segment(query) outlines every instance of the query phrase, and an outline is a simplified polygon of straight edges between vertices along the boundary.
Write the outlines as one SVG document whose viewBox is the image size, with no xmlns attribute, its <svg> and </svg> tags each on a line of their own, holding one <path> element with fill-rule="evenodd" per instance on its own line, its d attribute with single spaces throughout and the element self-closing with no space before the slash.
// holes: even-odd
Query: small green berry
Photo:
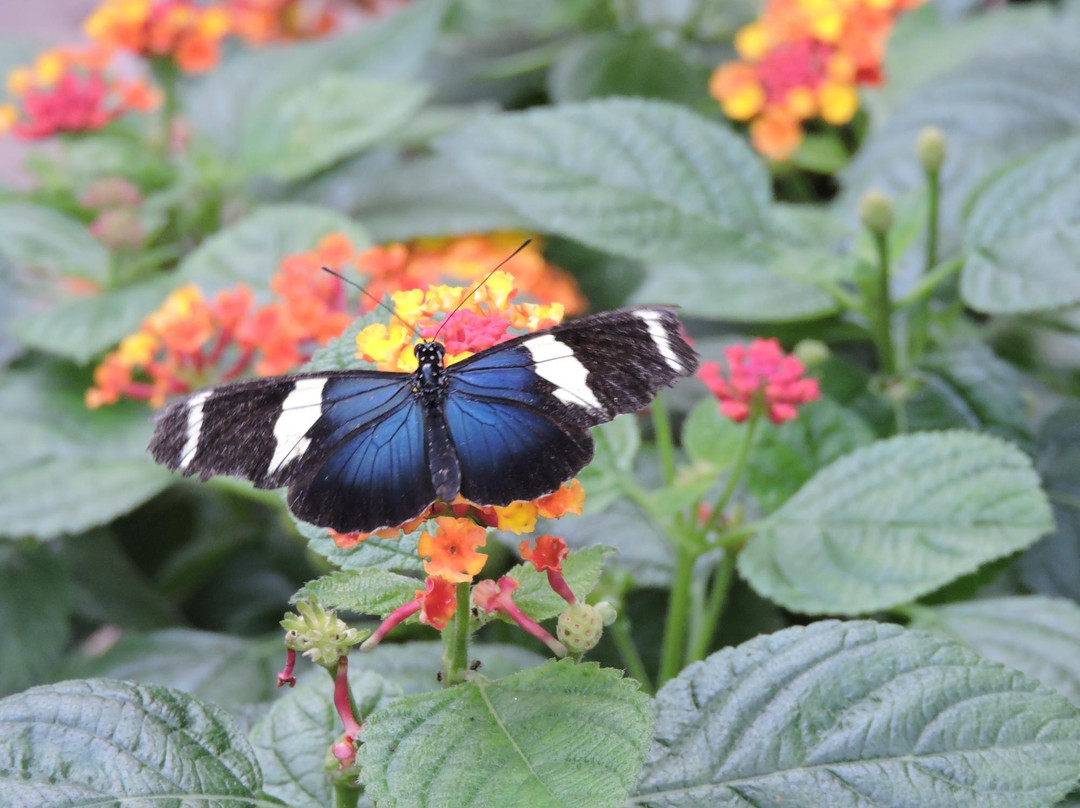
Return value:
<svg viewBox="0 0 1080 808">
<path fill-rule="evenodd" d="M 595 647 L 602 635 L 604 622 L 601 610 L 594 606 L 579 602 L 570 606 L 559 616 L 557 626 L 557 636 L 570 653 L 581 654 Z"/>
</svg>

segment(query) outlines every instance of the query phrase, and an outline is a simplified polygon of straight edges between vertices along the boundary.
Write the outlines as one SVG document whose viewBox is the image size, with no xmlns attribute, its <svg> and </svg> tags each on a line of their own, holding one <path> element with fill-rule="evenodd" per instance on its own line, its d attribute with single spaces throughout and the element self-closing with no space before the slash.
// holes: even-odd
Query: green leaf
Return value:
<svg viewBox="0 0 1080 808">
<path fill-rule="evenodd" d="M 157 308 L 176 284 L 172 278 L 160 277 L 105 291 L 98 295 L 70 298 L 39 314 L 23 319 L 17 323 L 15 332 L 27 345 L 84 364 L 102 352 L 116 344 L 124 337 L 137 330 L 143 319 L 152 311 Z"/>
<path fill-rule="evenodd" d="M 92 411 L 87 409 L 83 399 L 87 380 L 54 369 L 0 373 L 0 443 L 8 448 L 0 459 L 0 535 L 49 539 L 63 533 L 77 533 L 105 523 L 139 505 L 169 485 L 173 478 L 169 471 L 155 465 L 146 450 L 152 428 L 146 405 L 128 402 Z"/>
<path fill-rule="evenodd" d="M 76 680 L 37 688 L 0 700 L 0 802 L 12 808 L 38 808 L 85 805 L 110 805 L 122 798 L 125 805 L 142 803 L 167 808 L 191 805 L 240 808 L 261 791 L 262 783 L 257 761 L 249 743 L 223 710 L 170 689 L 104 680 Z"/>
<path fill-rule="evenodd" d="M 708 65 L 690 62 L 682 53 L 659 45 L 650 33 L 640 31 L 626 34 L 606 33 L 580 40 L 564 49 L 548 74 L 548 91 L 555 103 L 566 103 L 610 96 L 630 96 L 662 99 L 692 107 L 705 105 L 709 100 L 707 89 L 710 69 Z"/>
<path fill-rule="evenodd" d="M 859 415 L 829 399 L 823 398 L 800 409 L 798 417 L 774 429 L 765 430 L 751 453 L 746 471 L 746 486 L 766 513 L 772 512 L 788 499 L 820 469 L 856 449 L 871 444 L 875 436 Z"/>
<path fill-rule="evenodd" d="M 681 439 L 682 447 L 693 460 L 710 465 L 718 471 L 725 469 L 734 463 L 744 439 L 746 426 L 735 422 L 720 412 L 717 400 L 710 396 L 701 399 L 690 412 L 684 424 Z"/>
<path fill-rule="evenodd" d="M 254 640 L 194 629 L 173 628 L 124 636 L 99 657 L 80 659 L 72 665 L 69 674 L 81 678 L 110 678 L 163 686 L 184 691 L 203 700 L 223 705 L 248 704 L 269 701 L 276 693 L 276 671 L 280 669 L 285 659 L 285 650 L 280 634 L 265 640 Z"/>
<path fill-rule="evenodd" d="M 689 257 L 706 259 L 739 247 L 750 236 L 764 232 L 770 194 L 767 170 L 741 139 L 725 127 L 672 104 L 634 99 L 610 99 L 489 116 L 440 141 L 436 147 L 455 161 L 477 183 L 544 230 L 573 238 L 602 250 L 643 260 L 662 261 Z"/>
<path fill-rule="evenodd" d="M 326 808 L 335 804 L 334 789 L 326 773 L 325 766 L 330 747 L 344 735 L 341 721 L 333 703 L 333 689 L 324 677 L 317 682 L 300 685 L 276 702 L 252 730 L 250 738 L 263 773 L 265 793 L 282 801 L 292 808 Z M 361 721 L 374 710 L 389 703 L 402 695 L 401 688 L 373 673 L 350 670 L 349 679 L 351 694 Z"/>
<path fill-rule="evenodd" d="M 439 693 L 407 697 L 371 715 L 358 755 L 367 793 L 376 803 L 405 808 L 422 805 L 523 806 L 538 808 L 571 805 L 586 808 L 620 805 L 640 768 L 647 746 L 652 719 L 649 699 L 618 672 L 595 665 L 556 661 L 492 682 L 479 677 Z"/>
<path fill-rule="evenodd" d="M 78 276 L 102 283 L 107 282 L 110 263 L 109 253 L 79 221 L 43 205 L 13 201 L 0 203 L 0 253 L 17 266 L 23 268 L 38 268 L 58 276 Z"/>
<path fill-rule="evenodd" d="M 983 343 L 975 342 L 964 345 L 953 345 L 920 360 L 908 375 L 921 385 L 904 403 L 908 426 L 911 431 L 959 427 L 977 431 L 985 430 L 1023 445 L 1030 443 L 1031 435 L 1025 416 L 1024 379 L 1012 365 L 1000 359 Z"/>
<path fill-rule="evenodd" d="M 640 430 L 636 417 L 624 415 L 591 431 L 595 445 L 593 460 L 579 473 L 578 478 L 586 492 L 584 513 L 593 514 L 602 512 L 622 495 L 622 478 L 633 473 L 634 463 L 641 446 Z"/>
<path fill-rule="evenodd" d="M 961 280 L 961 293 L 968 304 L 981 312 L 1003 314 L 1038 311 L 1080 303 L 1080 170 L 1080 137 L 1072 137 L 1054 144 L 1021 161 L 995 179 L 978 197 L 971 215 L 965 247 L 966 259 Z M 1080 98 L 1077 113 L 1080 118 Z"/>
<path fill-rule="evenodd" d="M 1055 530 L 1029 550 L 1021 559 L 1021 573 L 1024 583 L 1039 593 L 1064 596 L 1080 602 L 1080 403 L 1074 401 L 1066 404 L 1045 419 L 1038 429 L 1036 464 L 1053 507 Z"/>
<path fill-rule="evenodd" d="M 415 599 L 415 591 L 423 588 L 423 582 L 416 578 L 395 574 L 376 568 L 361 568 L 333 572 L 309 582 L 294 595 L 290 602 L 314 598 L 327 607 L 363 614 L 385 617 L 401 605 Z"/>
<path fill-rule="evenodd" d="M 913 600 L 994 559 L 1027 547 L 1052 527 L 1049 505 L 1029 460 L 1017 447 L 991 436 L 959 431 L 907 434 L 860 448 L 820 471 L 763 523 L 739 557 L 738 570 L 757 592 L 792 610 L 806 613 L 856 614 L 887 608 Z"/>
<path fill-rule="evenodd" d="M 290 254 L 309 251 L 315 248 L 320 239 L 330 233 L 339 232 L 347 236 L 358 251 L 371 246 L 366 233 L 348 218 L 332 210 L 306 205 L 282 204 L 258 208 L 248 216 L 216 233 L 205 241 L 182 261 L 175 277 L 179 283 L 194 283 L 209 293 L 240 283 L 248 284 L 262 297 L 269 296 L 269 281 L 278 270 L 281 259 Z"/>
<path fill-rule="evenodd" d="M 1075 705 L 1080 706 L 1080 606 L 1066 599 L 1031 596 L 984 599 L 948 605 L 929 610 L 919 609 L 910 627 L 929 630 L 963 642 L 984 657 L 1016 669 L 1069 698 Z"/>
<path fill-rule="evenodd" d="M 404 535 L 400 538 L 384 539 L 372 536 L 355 546 L 347 549 L 338 547 L 325 529 L 297 521 L 297 527 L 302 536 L 308 540 L 310 549 L 324 557 L 336 566 L 346 570 L 360 570 L 368 567 L 401 572 L 421 571 L 424 567 L 417 553 L 420 530 Z"/>
<path fill-rule="evenodd" d="M 929 808 L 1042 808 L 1067 794 L 1080 774 L 1080 714 L 1066 699 L 1025 676 L 982 659 L 958 643 L 878 623 L 825 621 L 760 637 L 692 665 L 658 692 L 656 737 L 631 804 L 657 806 L 819 805 L 834 808 L 923 806 Z"/>
<path fill-rule="evenodd" d="M 369 370 L 374 369 L 374 365 L 356 357 L 357 350 L 356 337 L 368 325 L 378 322 L 385 322 L 385 315 L 376 309 L 368 314 L 358 318 L 340 335 L 316 351 L 309 362 L 303 366 L 302 372 L 338 370 L 363 369 Z"/>
<path fill-rule="evenodd" d="M 611 565 L 627 572 L 639 586 L 669 587 L 674 572 L 675 556 L 670 540 L 637 506 L 625 499 L 607 503 L 601 513 L 590 508 L 587 495 L 585 516 L 565 520 L 557 528 L 572 548 L 588 548 L 599 539 L 616 548 L 617 554 L 612 558 Z"/>
<path fill-rule="evenodd" d="M 546 572 L 537 572 L 530 562 L 515 565 L 507 574 L 520 582 L 514 593 L 514 602 L 528 615 L 538 621 L 556 617 L 566 610 L 567 602 L 552 589 L 548 581 Z M 583 601 L 596 586 L 604 570 L 607 559 L 616 553 L 614 548 L 598 545 L 573 552 L 563 561 L 563 576 L 575 595 Z"/>
<path fill-rule="evenodd" d="M 351 656 L 353 669 L 373 672 L 401 687 L 406 694 L 425 693 L 442 688 L 437 676 L 443 662 L 443 649 L 441 641 L 415 641 L 402 643 L 382 643 L 373 652 Z M 498 644 L 472 644 L 470 648 L 470 657 L 481 662 L 480 672 L 488 678 L 495 679 L 543 664 L 547 659 L 518 646 Z"/>
<path fill-rule="evenodd" d="M 5 662 L 0 668 L 0 696 L 12 693 L 53 677 L 69 639 L 68 618 L 72 603 L 70 572 L 66 564 L 46 547 L 28 542 L 19 544 L 0 542 L 0 624 L 4 627 L 0 634 L 0 658 Z"/>
<path fill-rule="evenodd" d="M 426 98 L 427 90 L 420 85 L 397 81 L 389 81 L 339 73 L 327 73 L 272 98 L 252 109 L 245 119 L 240 152 L 241 163 L 246 171 L 288 181 L 301 179 L 380 142 L 405 123 L 419 108 Z"/>
</svg>

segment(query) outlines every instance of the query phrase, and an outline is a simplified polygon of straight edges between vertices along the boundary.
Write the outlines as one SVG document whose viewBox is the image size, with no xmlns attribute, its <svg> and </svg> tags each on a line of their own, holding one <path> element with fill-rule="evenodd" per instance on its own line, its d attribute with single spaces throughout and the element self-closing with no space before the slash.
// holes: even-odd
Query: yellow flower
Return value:
<svg viewBox="0 0 1080 808">
<path fill-rule="evenodd" d="M 737 52 L 742 58 L 752 62 L 760 60 L 772 45 L 771 37 L 767 28 L 763 23 L 756 21 L 745 26 L 738 31 L 735 37 L 734 44 Z"/>
<path fill-rule="evenodd" d="M 411 342 L 411 332 L 399 323 L 393 322 L 389 327 L 381 323 L 372 324 L 361 331 L 356 338 L 358 356 L 375 363 L 382 369 L 397 369 L 398 360 Z"/>
<path fill-rule="evenodd" d="M 154 357 L 160 344 L 159 339 L 153 334 L 141 330 L 126 337 L 121 342 L 116 352 L 119 361 L 123 364 L 129 366 L 144 366 L 150 363 Z"/>
<path fill-rule="evenodd" d="M 853 85 L 826 81 L 820 86 L 818 90 L 821 117 L 828 123 L 834 125 L 841 125 L 850 121 L 859 107 L 858 93 Z"/>
<path fill-rule="evenodd" d="M 518 535 L 529 532 L 535 529 L 539 508 L 535 502 L 525 501 L 518 501 L 502 507 L 495 507 L 495 511 L 498 518 L 498 529 L 505 531 L 512 532 Z"/>
</svg>

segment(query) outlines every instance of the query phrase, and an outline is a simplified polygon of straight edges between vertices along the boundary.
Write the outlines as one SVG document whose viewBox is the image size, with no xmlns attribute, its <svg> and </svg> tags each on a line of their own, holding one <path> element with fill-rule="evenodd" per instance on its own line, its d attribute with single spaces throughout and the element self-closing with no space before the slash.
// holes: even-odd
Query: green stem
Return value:
<svg viewBox="0 0 1080 808">
<path fill-rule="evenodd" d="M 753 443 L 757 425 L 761 418 L 760 413 L 756 412 L 751 415 L 745 432 L 743 442 L 739 448 L 734 465 L 723 490 L 704 528 L 704 536 L 719 527 L 723 516 L 723 511 L 731 497 L 744 470 Z"/>
<path fill-rule="evenodd" d="M 356 808 L 361 794 L 361 789 L 353 785 L 336 781 L 334 783 L 334 808 Z"/>
<path fill-rule="evenodd" d="M 657 394 L 652 405 L 651 411 L 655 434 L 656 445 L 660 455 L 664 478 L 666 485 L 671 485 L 674 480 L 675 473 L 674 466 L 674 450 L 670 420 L 661 394 Z"/>
<path fill-rule="evenodd" d="M 468 664 L 468 642 L 470 631 L 470 583 L 466 581 L 456 585 L 456 609 L 452 624 L 449 628 L 450 632 L 449 644 L 444 650 L 443 687 L 449 687 L 462 681 Z"/>
<path fill-rule="evenodd" d="M 677 570 L 670 596 L 663 638 L 660 669 L 657 684 L 661 686 L 667 681 L 678 674 L 686 643 L 686 635 L 693 570 L 697 554 L 681 546 L 678 551 Z"/>
<path fill-rule="evenodd" d="M 687 655 L 687 664 L 704 659 L 712 639 L 720 623 L 735 568 L 736 552 L 727 548 L 717 569 L 699 632 Z"/>
<path fill-rule="evenodd" d="M 928 275 L 937 263 L 939 219 L 940 174 L 937 170 L 927 170 L 928 203 L 927 238 L 924 277 Z M 910 345 L 912 357 L 917 358 L 924 354 L 929 341 L 929 300 L 922 299 L 911 314 L 911 336 Z"/>
<path fill-rule="evenodd" d="M 887 233 L 873 232 L 872 236 L 878 252 L 878 288 L 875 296 L 876 312 L 874 319 L 874 325 L 881 369 L 886 375 L 893 375 L 896 370 L 895 354 L 892 336 L 892 304 L 889 280 L 890 275 Z"/>
<path fill-rule="evenodd" d="M 680 525 L 667 521 L 663 515 L 658 512 L 647 494 L 631 477 L 619 477 L 618 486 L 621 493 L 637 505 L 648 517 L 657 531 L 667 536 L 678 546 L 693 552 L 700 552 L 699 543 L 687 532 L 681 529 Z"/>
<path fill-rule="evenodd" d="M 617 620 L 610 626 L 608 630 L 618 653 L 628 673 L 641 684 L 643 689 L 650 694 L 656 691 L 632 636 L 630 621 L 623 615 L 624 605 Z"/>
<path fill-rule="evenodd" d="M 903 308 L 919 302 L 930 295 L 940 284 L 960 271 L 964 264 L 963 257 L 958 255 L 944 261 L 940 263 L 924 275 L 905 297 L 895 303 L 895 308 Z"/>
</svg>

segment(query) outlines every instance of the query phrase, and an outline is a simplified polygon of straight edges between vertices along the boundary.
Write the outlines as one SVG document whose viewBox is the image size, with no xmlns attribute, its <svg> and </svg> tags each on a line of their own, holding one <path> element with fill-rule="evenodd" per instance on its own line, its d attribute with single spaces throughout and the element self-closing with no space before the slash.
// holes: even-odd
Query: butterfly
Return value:
<svg viewBox="0 0 1080 808">
<path fill-rule="evenodd" d="M 459 494 L 479 506 L 502 506 L 552 493 L 590 462 L 595 447 L 588 428 L 647 406 L 660 388 L 696 371 L 698 358 L 683 336 L 673 307 L 639 306 L 595 314 L 503 342 L 450 365 L 444 365 L 445 347 L 438 341 L 420 341 L 413 345 L 419 368 L 412 373 L 353 370 L 305 373 L 243 381 L 203 390 L 173 402 L 160 413 L 149 448 L 156 461 L 187 476 L 231 475 L 251 480 L 258 488 L 288 488 L 288 505 L 298 519 L 343 533 L 372 531 L 401 524 L 424 513 L 437 499 L 450 502 Z"/>
</svg>

